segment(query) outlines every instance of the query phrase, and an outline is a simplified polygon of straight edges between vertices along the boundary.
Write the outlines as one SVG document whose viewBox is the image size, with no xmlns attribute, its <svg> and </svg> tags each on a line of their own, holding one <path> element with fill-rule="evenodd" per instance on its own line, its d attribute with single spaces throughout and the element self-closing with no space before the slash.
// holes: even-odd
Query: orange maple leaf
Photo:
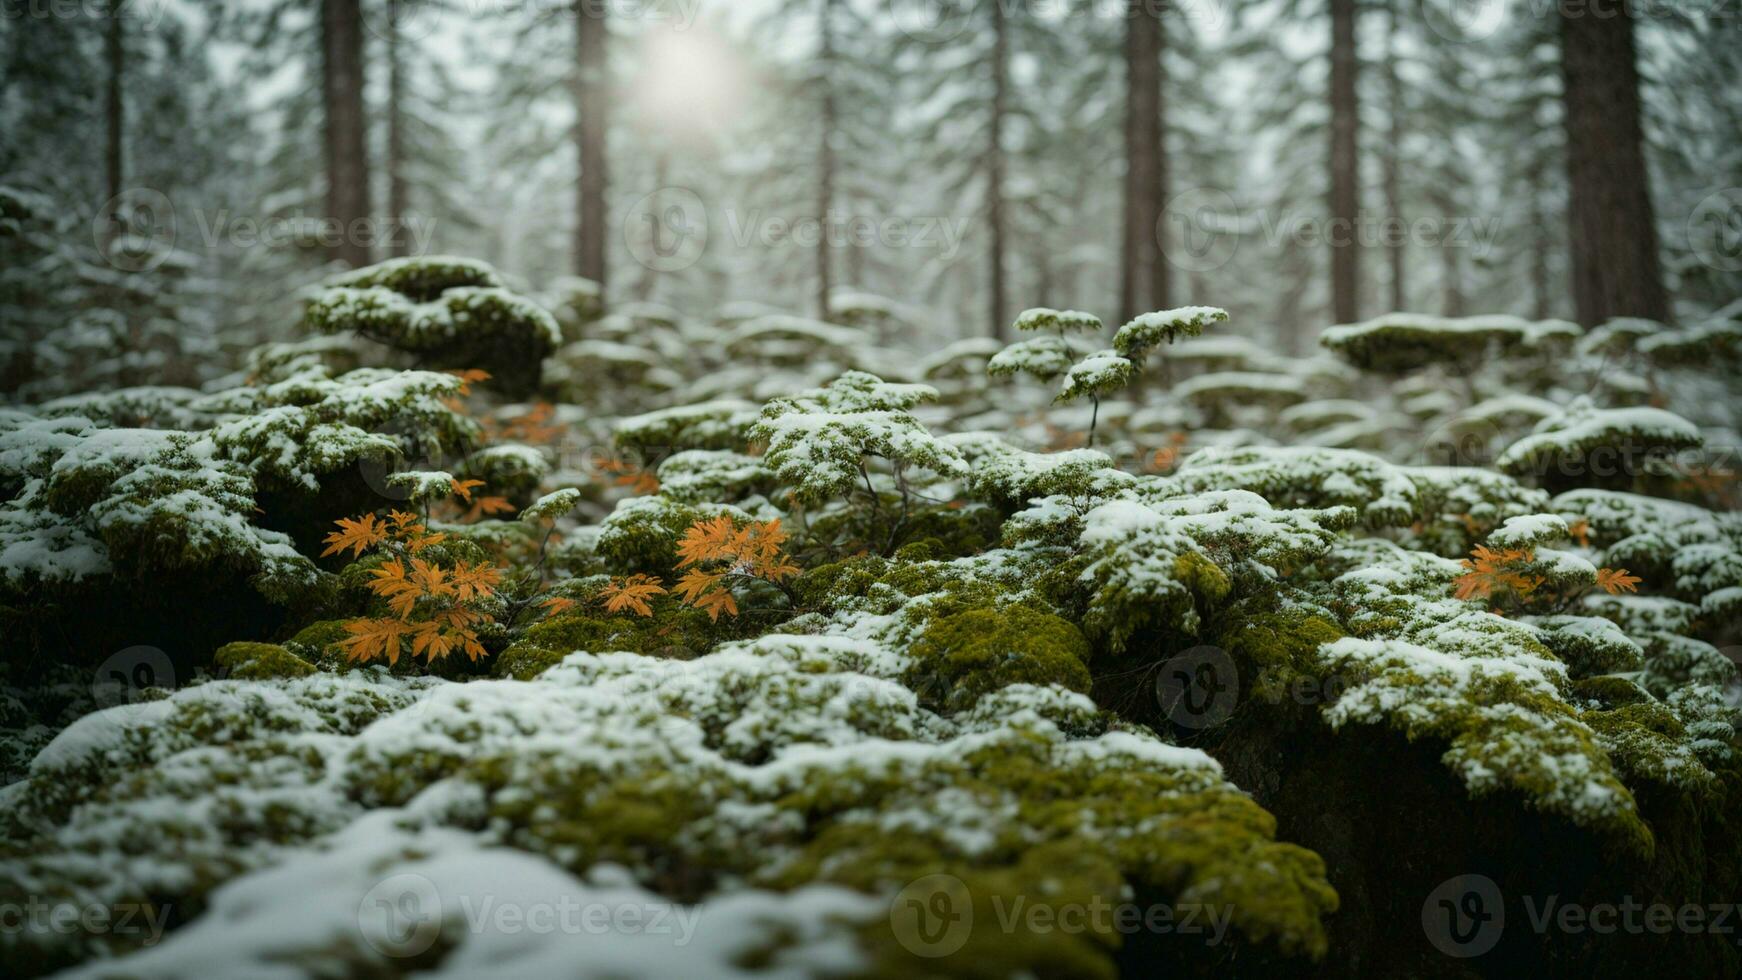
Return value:
<svg viewBox="0 0 1742 980">
<path fill-rule="evenodd" d="M 692 569 L 684 575 L 677 584 L 675 589 L 687 603 L 695 604 L 698 598 L 721 581 L 724 573 L 708 572 L 698 569 Z"/>
<path fill-rule="evenodd" d="M 458 377 L 461 382 L 457 392 L 462 395 L 470 394 L 470 386 L 475 383 L 479 383 L 489 380 L 492 376 L 488 371 L 480 369 L 458 369 L 445 372 Z"/>
<path fill-rule="evenodd" d="M 711 620 L 716 623 L 722 611 L 735 617 L 739 611 L 734 598 L 730 590 L 726 588 L 719 588 L 707 592 L 691 604 L 707 612 Z"/>
<path fill-rule="evenodd" d="M 657 579 L 650 575 L 639 573 L 619 581 L 614 580 L 606 585 L 600 594 L 605 598 L 605 611 L 614 614 L 629 609 L 642 617 L 651 617 L 653 612 L 648 600 L 667 592 Z"/>
<path fill-rule="evenodd" d="M 327 535 L 323 540 L 329 546 L 322 552 L 322 557 L 338 554 L 348 549 L 353 550 L 353 557 L 360 557 L 364 551 L 385 540 L 388 534 L 387 526 L 370 513 L 355 520 L 341 518 L 336 522 L 340 529 Z"/>
<path fill-rule="evenodd" d="M 361 619 L 348 622 L 344 625 L 345 630 L 351 635 L 339 641 L 339 646 L 346 650 L 347 658 L 351 660 L 365 661 L 385 657 L 390 665 L 396 663 L 400 650 L 401 639 L 410 632 L 411 627 L 399 619 L 386 618 L 382 619 Z"/>
<path fill-rule="evenodd" d="M 453 493 L 469 504 L 472 500 L 472 489 L 484 486 L 484 480 L 468 479 L 461 480 L 450 477 L 450 485 Z"/>
<path fill-rule="evenodd" d="M 394 559 L 371 571 L 373 578 L 367 585 L 375 594 L 389 600 L 389 608 L 402 620 L 408 618 L 419 600 L 426 593 L 422 583 L 408 579 L 406 568 L 400 560 Z M 424 564 L 414 558 L 414 564 Z"/>
<path fill-rule="evenodd" d="M 723 515 L 715 518 L 699 521 L 687 529 L 676 550 L 680 560 L 677 567 L 683 567 L 709 560 L 734 558 L 736 549 L 734 545 L 739 533 L 730 518 Z"/>
<path fill-rule="evenodd" d="M 461 602 L 468 602 L 480 597 L 491 595 L 500 581 L 500 568 L 485 562 L 481 561 L 472 566 L 462 562 L 455 565 L 452 576 L 456 599 Z"/>
<path fill-rule="evenodd" d="M 540 605 L 547 610 L 546 618 L 554 616 L 573 608 L 578 604 L 576 600 L 562 596 L 557 596 L 546 600 Z"/>
<path fill-rule="evenodd" d="M 1632 575 L 1625 569 L 1602 568 L 1598 571 L 1596 585 L 1610 595 L 1617 595 L 1623 593 L 1637 593 L 1639 584 L 1643 581 L 1640 577 Z"/>
<path fill-rule="evenodd" d="M 1586 548 L 1590 547 L 1590 527 L 1588 519 L 1581 518 L 1568 525 L 1568 535 L 1579 547 Z"/>
</svg>

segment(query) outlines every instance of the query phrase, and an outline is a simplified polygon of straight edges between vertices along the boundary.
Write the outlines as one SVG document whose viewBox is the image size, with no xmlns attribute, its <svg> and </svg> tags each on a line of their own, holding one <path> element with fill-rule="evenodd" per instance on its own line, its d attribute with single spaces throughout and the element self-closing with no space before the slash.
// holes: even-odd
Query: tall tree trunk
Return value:
<svg viewBox="0 0 1742 980">
<path fill-rule="evenodd" d="M 111 0 L 105 30 L 105 57 L 107 69 L 105 111 L 105 174 L 107 198 L 112 201 L 122 194 L 125 181 L 124 164 L 125 118 L 124 87 L 126 69 L 124 27 L 125 14 L 120 0 Z"/>
<path fill-rule="evenodd" d="M 1408 308 L 1407 275 L 1405 245 L 1408 238 L 1404 231 L 1407 226 L 1402 214 L 1401 161 L 1403 110 L 1402 85 L 1398 74 L 1395 45 L 1398 33 L 1398 0 L 1392 0 L 1387 8 L 1386 43 L 1383 63 L 1387 111 L 1386 147 L 1383 160 L 1386 207 L 1391 223 L 1387 230 L 1386 246 L 1389 260 L 1391 310 L 1401 312 Z"/>
<path fill-rule="evenodd" d="M 404 123 L 404 60 L 400 27 L 403 0 L 389 0 L 386 37 L 388 82 L 387 107 L 387 132 L 388 212 L 390 235 L 388 239 L 388 253 L 392 258 L 410 255 L 410 239 L 405 223 L 409 208 L 409 190 L 405 174 L 406 163 Z"/>
<path fill-rule="evenodd" d="M 658 274 L 655 263 L 643 263 L 643 268 L 637 283 L 635 293 L 636 299 L 641 302 L 647 302 L 652 299 L 656 289 Z M 655 188 L 665 188 L 669 181 L 670 155 L 669 151 L 662 148 L 655 153 Z"/>
<path fill-rule="evenodd" d="M 369 222 L 372 217 L 364 103 L 364 42 L 361 0 L 322 0 L 324 126 L 327 182 L 326 199 L 327 217 L 337 225 L 337 239 L 331 257 L 355 268 L 371 263 Z"/>
<path fill-rule="evenodd" d="M 1459 254 L 1460 250 L 1442 243 L 1440 247 L 1442 262 L 1442 275 L 1443 315 L 1450 317 L 1461 317 L 1467 314 L 1467 305 L 1463 288 L 1463 272 Z M 1442 211 L 1442 219 L 1447 227 L 1451 227 L 1455 219 Z"/>
<path fill-rule="evenodd" d="M 1123 192 L 1124 214 L 1119 303 L 1121 321 L 1128 321 L 1141 313 L 1170 306 L 1171 280 L 1162 242 L 1162 213 L 1167 197 L 1168 172 L 1165 151 L 1165 136 L 1162 56 L 1165 46 L 1165 28 L 1159 11 L 1140 1 L 1127 10 L 1124 49 L 1127 87 L 1124 132 L 1126 167 Z"/>
<path fill-rule="evenodd" d="M 575 234 L 575 269 L 578 275 L 595 281 L 603 288 L 607 282 L 606 244 L 608 219 L 606 201 L 608 182 L 607 145 L 608 111 L 608 27 L 605 5 L 576 0 L 574 12 L 576 20 L 574 94 L 577 122 L 575 133 L 579 169 L 577 222 Z"/>
<path fill-rule="evenodd" d="M 1531 250 L 1530 257 L 1531 310 L 1533 318 L 1538 321 L 1547 320 L 1551 314 L 1549 257 L 1552 244 L 1546 211 L 1543 205 L 1543 196 L 1546 192 L 1544 166 L 1539 160 L 1529 167 L 1526 176 L 1530 197 Z"/>
<path fill-rule="evenodd" d="M 993 100 L 987 151 L 987 208 L 990 237 L 990 287 L 989 310 L 991 321 L 991 336 L 1003 340 L 1009 324 L 1006 291 L 1006 236 L 1004 188 L 1005 161 L 1003 139 L 1009 96 L 1009 29 L 1003 3 L 995 2 L 988 5 L 992 17 L 993 37 Z"/>
<path fill-rule="evenodd" d="M 1331 242 L 1331 289 L 1333 316 L 1341 324 L 1359 319 L 1359 245 L 1354 234 L 1359 207 L 1358 113 L 1356 28 L 1358 0 L 1330 0 L 1332 31 L 1330 66 L 1330 213 L 1338 241 Z"/>
<path fill-rule="evenodd" d="M 821 83 L 817 217 L 820 232 L 816 246 L 817 308 L 819 318 L 825 321 L 831 316 L 832 277 L 831 272 L 831 244 L 828 232 L 830 214 L 834 202 L 836 169 L 835 140 L 838 123 L 838 110 L 834 85 L 836 78 L 834 24 L 835 0 L 820 0 L 819 24 L 820 46 L 818 61 Z"/>
<path fill-rule="evenodd" d="M 1644 153 L 1633 19 L 1623 3 L 1608 15 L 1598 17 L 1594 10 L 1561 10 L 1560 29 L 1569 182 L 1570 239 L 1574 301 L 1578 318 L 1585 326 L 1595 326 L 1615 316 L 1634 316 L 1667 321 L 1670 307 L 1661 276 L 1657 231 Z"/>
</svg>

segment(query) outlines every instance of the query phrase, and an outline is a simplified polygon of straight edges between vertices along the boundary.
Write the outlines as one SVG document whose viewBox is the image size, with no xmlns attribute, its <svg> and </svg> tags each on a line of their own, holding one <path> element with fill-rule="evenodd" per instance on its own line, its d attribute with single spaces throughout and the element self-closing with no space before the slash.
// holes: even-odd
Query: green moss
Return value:
<svg viewBox="0 0 1742 980">
<path fill-rule="evenodd" d="M 293 678 L 315 673 L 315 665 L 279 645 L 254 642 L 233 642 L 219 648 L 215 654 L 215 662 L 230 677 L 238 679 Z"/>
<path fill-rule="evenodd" d="M 1288 698 L 1291 690 L 1301 681 L 1319 681 L 1314 665 L 1317 652 L 1321 646 L 1341 638 L 1345 634 L 1334 622 L 1307 609 L 1294 608 L 1253 613 L 1240 606 L 1221 617 L 1214 642 L 1233 657 L 1242 676 L 1250 678 L 1251 695 L 1276 704 Z"/>
<path fill-rule="evenodd" d="M 625 499 L 603 523 L 594 550 L 614 575 L 649 574 L 664 578 L 671 578 L 677 562 L 676 544 L 687 529 L 697 522 L 714 516 L 719 510 L 676 502 L 661 495 Z"/>
<path fill-rule="evenodd" d="M 323 620 L 307 625 L 283 644 L 290 652 L 310 662 L 325 664 L 336 660 L 342 663 L 345 659 L 344 654 L 336 645 L 348 635 L 343 620 Z"/>
<path fill-rule="evenodd" d="M 722 639 L 734 638 L 751 628 L 747 622 L 726 617 L 716 623 L 700 610 L 684 606 L 668 595 L 653 603 L 654 616 L 644 617 L 630 613 L 604 614 L 597 609 L 574 610 L 549 618 L 530 627 L 496 659 L 492 669 L 496 676 L 526 680 L 535 677 L 574 651 L 601 652 L 624 651 L 671 659 L 691 659 L 707 651 Z"/>
<path fill-rule="evenodd" d="M 1627 678 L 1610 675 L 1602 675 L 1573 681 L 1571 690 L 1574 701 L 1581 703 L 1593 703 L 1606 709 L 1652 701 L 1651 695 L 1635 682 Z"/>
<path fill-rule="evenodd" d="M 1073 624 L 1055 615 L 1018 605 L 1002 609 L 980 607 L 940 616 L 923 631 L 908 653 L 916 661 L 902 680 L 920 696 L 923 703 L 948 712 L 971 707 L 983 694 L 1014 684 L 1056 684 L 1073 691 L 1086 692 L 1091 684 L 1087 663 L 1090 653 L 1088 642 Z"/>
<path fill-rule="evenodd" d="M 1688 746 L 1688 733 L 1682 722 L 1668 706 L 1655 701 L 1643 701 L 1623 705 L 1610 710 L 1582 712 L 1581 719 L 1593 729 L 1617 770 L 1631 779 L 1650 781 L 1686 789 L 1706 789 L 1714 784 L 1714 777 Z"/>
<path fill-rule="evenodd" d="M 923 547 L 924 558 L 943 560 L 980 553 L 996 545 L 999 540 L 1002 522 L 997 511 L 983 504 L 970 504 L 955 508 L 934 505 L 914 508 L 906 517 L 899 540 L 905 548 Z"/>
</svg>

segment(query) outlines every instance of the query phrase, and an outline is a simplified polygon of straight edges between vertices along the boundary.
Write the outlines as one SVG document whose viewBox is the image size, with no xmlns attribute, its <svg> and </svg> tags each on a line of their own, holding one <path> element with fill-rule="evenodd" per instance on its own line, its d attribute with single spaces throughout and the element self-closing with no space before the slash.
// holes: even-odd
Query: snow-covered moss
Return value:
<svg viewBox="0 0 1742 980">
<path fill-rule="evenodd" d="M 1323 508 L 1342 506 L 1357 508 L 1365 522 L 1373 526 L 1401 526 L 1414 522 L 1420 510 L 1419 490 L 1406 472 L 1376 457 L 1355 451 L 1306 447 L 1255 447 L 1236 449 L 1206 449 L 1189 456 L 1174 475 L 1184 490 L 1240 489 L 1253 491 L 1279 506 Z"/>
<path fill-rule="evenodd" d="M 396 259 L 337 276 L 307 302 L 303 322 L 320 333 L 352 332 L 423 357 L 437 368 L 482 368 L 492 373 L 492 382 L 514 396 L 527 395 L 537 387 L 539 362 L 562 343 L 561 331 L 552 315 L 537 303 L 503 288 L 494 272 L 481 262 L 437 256 Z"/>
<path fill-rule="evenodd" d="M 1508 474 L 1533 473 L 1546 478 L 1555 476 L 1591 479 L 1618 476 L 1628 481 L 1637 475 L 1643 458 L 1701 446 L 1704 441 L 1698 427 L 1673 413 L 1650 407 L 1598 409 L 1586 398 L 1569 405 L 1562 413 L 1543 420 L 1532 433 L 1509 446 L 1495 464 Z"/>
<path fill-rule="evenodd" d="M 1494 315 L 1453 318 L 1394 312 L 1365 322 L 1331 327 L 1320 333 L 1320 343 L 1363 369 L 1402 374 L 1436 364 L 1473 367 L 1493 348 L 1527 347 L 1575 337 L 1582 333 L 1576 325 L 1554 320 L 1535 322 L 1508 315 Z"/>
<path fill-rule="evenodd" d="M 1229 320 L 1227 312 L 1218 308 L 1194 306 L 1142 314 L 1122 326 L 1115 334 L 1112 347 L 1118 354 L 1134 361 L 1142 361 L 1150 351 L 1163 344 L 1170 344 L 1178 338 L 1200 336 L 1206 327 Z"/>
<path fill-rule="evenodd" d="M 815 503 L 845 494 L 863 479 L 866 457 L 878 457 L 897 465 L 918 467 L 944 476 L 965 472 L 965 463 L 955 449 L 932 435 L 908 410 L 937 396 L 935 390 L 925 386 L 893 384 L 861 372 L 848 372 L 826 387 L 768 402 L 751 432 L 752 439 L 766 444 L 765 463 L 801 500 Z"/>
<path fill-rule="evenodd" d="M 794 636 L 685 661 L 579 652 L 529 681 L 402 682 L 371 674 L 206 684 L 153 703 L 116 709 L 79 721 L 38 757 L 19 805 L 36 817 L 28 849 L 0 855 L 0 877 L 50 901 L 138 902 L 208 915 L 178 929 L 161 946 L 105 966 L 158 976 L 209 957 L 298 963 L 342 949 L 362 965 L 388 962 L 354 907 L 373 885 L 398 875 L 423 875 L 447 902 L 481 898 L 476 871 L 460 875 L 450 856 L 470 853 L 525 885 L 619 868 L 617 882 L 649 900 L 715 908 L 778 908 L 783 894 L 828 902 L 851 926 L 836 935 L 838 962 L 857 972 L 918 966 L 891 928 L 887 904 L 911 881 L 940 872 L 960 878 L 976 905 L 1045 892 L 1122 902 L 1135 888 L 1159 901 L 1224 908 L 1242 937 L 1294 954 L 1323 954 L 1323 917 L 1337 906 L 1321 860 L 1307 850 L 1274 841 L 1274 820 L 1225 779 L 1210 756 L 1109 724 L 1082 695 L 1023 682 L 995 686 L 950 719 L 930 712 L 901 684 L 840 669 L 831 643 Z M 961 954 L 925 966 L 951 974 L 1062 963 L 1074 974 L 1105 971 L 1108 948 L 1099 936 L 1072 937 L 980 930 Z M 342 921 L 296 911 L 270 931 L 246 910 L 273 888 L 305 895 L 310 876 L 348 895 Z M 94 951 L 62 933 L 7 933 L 11 960 L 65 965 Z M 478 961 L 492 934 L 458 933 L 434 955 L 444 971 Z M 807 940 L 748 931 L 735 940 L 781 950 Z M 112 954 L 129 952 L 127 936 L 102 937 Z M 200 926 L 223 915 L 225 930 Z M 101 828 L 131 827 L 122 839 Z M 105 859 L 69 863 L 72 853 Z"/>
<path fill-rule="evenodd" d="M 1062 385 L 1056 399 L 1059 403 L 1068 403 L 1084 397 L 1101 398 L 1124 388 L 1136 374 L 1137 368 L 1133 362 L 1110 349 L 1091 353 L 1070 366 L 1066 371 Z"/>
<path fill-rule="evenodd" d="M 730 399 L 704 403 L 671 407 L 640 415 L 620 419 L 613 425 L 613 436 L 618 445 L 648 454 L 688 449 L 707 450 L 741 450 L 749 443 L 749 429 L 757 419 L 759 408 L 749 401 Z"/>
<path fill-rule="evenodd" d="M 1009 377 L 1020 373 L 1029 375 L 1042 381 L 1049 381 L 1065 373 L 1072 365 L 1075 353 L 1064 338 L 1052 336 L 1042 336 L 1012 343 L 995 354 L 987 363 L 987 372 L 994 377 Z"/>
</svg>

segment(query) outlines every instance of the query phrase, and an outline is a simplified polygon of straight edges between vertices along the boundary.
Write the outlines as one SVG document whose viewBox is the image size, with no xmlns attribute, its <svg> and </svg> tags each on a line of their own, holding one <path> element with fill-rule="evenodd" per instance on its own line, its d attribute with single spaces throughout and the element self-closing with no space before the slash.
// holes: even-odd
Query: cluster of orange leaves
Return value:
<svg viewBox="0 0 1742 980">
<path fill-rule="evenodd" d="M 467 505 L 467 509 L 458 517 L 462 523 L 472 523 L 494 514 L 513 512 L 516 508 L 506 497 L 491 495 L 479 495 L 475 499 L 472 490 L 484 487 L 484 481 L 476 479 L 458 479 L 450 478 L 450 485 L 454 495 L 459 498 Z"/>
<path fill-rule="evenodd" d="M 1454 580 L 1455 596 L 1459 599 L 1492 598 L 1497 591 L 1510 591 L 1522 599 L 1528 599 L 1547 582 L 1546 577 L 1525 570 L 1536 560 L 1535 550 L 1531 548 L 1495 550 L 1478 544 L 1470 557 L 1461 561 L 1468 571 Z M 1596 586 L 1611 595 L 1635 592 L 1643 580 L 1624 569 L 1602 568 L 1597 573 Z"/>
<path fill-rule="evenodd" d="M 1168 473 L 1178 464 L 1188 438 L 1187 434 L 1181 430 L 1169 433 L 1167 445 L 1155 449 L 1147 461 L 1148 471 L 1154 473 Z"/>
<path fill-rule="evenodd" d="M 339 642 L 350 660 L 365 661 L 383 658 L 394 665 L 406 643 L 412 654 L 433 661 L 458 650 L 474 660 L 485 654 L 475 629 L 491 617 L 467 605 L 492 594 L 499 581 L 500 570 L 491 564 L 457 562 L 449 569 L 415 556 L 446 537 L 429 531 L 416 515 L 393 510 L 384 521 L 373 514 L 337 521 L 339 529 L 326 536 L 323 557 L 351 552 L 353 559 L 378 546 L 392 549 L 395 556 L 371 571 L 370 591 L 387 600 L 390 617 L 356 619 L 344 624 L 349 636 Z"/>
<path fill-rule="evenodd" d="M 536 445 L 554 443 L 566 432 L 566 426 L 555 419 L 556 411 L 553 403 L 540 401 L 530 409 L 520 414 L 506 419 L 490 416 L 482 420 L 486 438 L 491 441 L 510 441 Z"/>
<path fill-rule="evenodd" d="M 632 495 L 648 495 L 658 493 L 661 486 L 656 476 L 649 470 L 639 464 L 627 460 L 607 459 L 598 464 L 603 471 L 614 475 L 613 482 L 616 486 L 628 487 Z"/>
<path fill-rule="evenodd" d="M 759 579 L 778 584 L 798 574 L 800 570 L 782 550 L 788 536 L 778 521 L 750 522 L 741 527 L 728 517 L 721 516 L 697 522 L 687 529 L 677 546 L 678 568 L 686 570 L 674 587 L 668 590 L 660 579 L 643 573 L 610 582 L 601 593 L 607 613 L 631 612 L 645 617 L 652 615 L 651 599 L 674 591 L 689 605 L 707 612 L 713 622 L 723 615 L 737 616 L 740 611 L 727 579 L 733 576 Z"/>
</svg>

